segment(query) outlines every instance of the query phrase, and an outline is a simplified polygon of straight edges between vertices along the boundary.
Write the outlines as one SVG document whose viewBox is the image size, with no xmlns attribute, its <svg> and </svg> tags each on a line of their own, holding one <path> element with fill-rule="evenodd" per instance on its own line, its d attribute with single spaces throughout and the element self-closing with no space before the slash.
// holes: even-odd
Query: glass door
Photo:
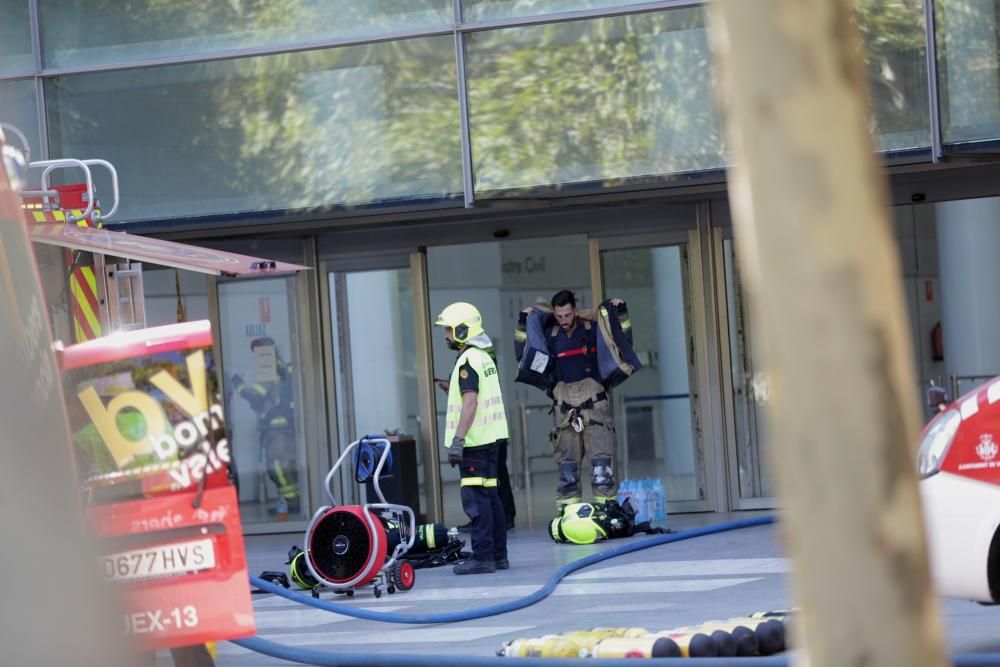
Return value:
<svg viewBox="0 0 1000 667">
<path fill-rule="evenodd" d="M 337 442 L 331 446 L 333 461 L 346 446 L 363 436 L 388 434 L 393 441 L 394 478 L 382 485 L 389 501 L 406 501 L 419 516 L 427 507 L 422 484 L 422 466 L 413 289 L 408 257 L 365 262 L 384 267 L 379 269 L 350 270 L 335 263 L 327 265 L 335 406 Z M 365 494 L 353 478 L 353 474 L 346 465 L 341 478 L 345 500 L 363 503 Z"/>
<path fill-rule="evenodd" d="M 581 234 L 431 247 L 427 252 L 430 313 L 432 318 L 451 302 L 464 301 L 474 304 L 481 312 L 486 330 L 493 341 L 510 431 L 507 467 L 514 508 L 505 501 L 505 511 L 518 525 L 547 523 L 553 517 L 559 476 L 549 435 L 554 425 L 551 399 L 535 387 L 514 381 L 517 367 L 513 334 L 521 310 L 531 305 L 538 299 L 549 300 L 558 290 L 567 289 L 574 291 L 579 307 L 592 307 L 591 276 L 588 239 Z M 441 464 L 445 523 L 459 525 L 468 522 L 460 503 L 458 471 L 448 465 L 445 459 Z M 456 360 L 455 352 L 447 348 L 439 328 L 431 332 L 435 377 L 448 378 Z M 437 400 L 438 433 L 443 435 L 446 398 L 442 391 Z M 500 481 L 502 497 L 506 496 L 505 483 Z"/>
<path fill-rule="evenodd" d="M 759 352 L 755 354 L 753 330 L 747 296 L 740 279 L 739 262 L 730 230 L 716 229 L 714 243 L 718 265 L 723 267 L 723 279 L 717 287 L 719 295 L 719 311 L 725 314 L 726 324 L 720 327 L 722 336 L 724 386 L 726 390 L 728 459 L 729 463 L 727 474 L 732 508 L 739 510 L 774 508 L 778 506 L 767 452 L 768 430 L 765 407 L 770 393 L 768 375 L 762 370 L 759 360 Z"/>
<path fill-rule="evenodd" d="M 244 524 L 304 520 L 311 513 L 303 413 L 303 377 L 298 326 L 296 282 L 294 276 L 223 281 L 218 284 L 219 338 L 223 361 L 223 383 L 229 440 L 237 474 L 241 516 Z"/>
<path fill-rule="evenodd" d="M 631 245 L 627 238 L 599 239 L 604 298 L 620 298 L 627 303 L 632 324 L 634 348 L 644 368 L 613 391 L 619 456 L 618 466 L 621 479 L 660 478 L 664 484 L 669 512 L 701 511 L 712 509 L 709 475 L 701 424 L 697 365 L 698 355 L 693 324 L 692 258 L 687 241 L 659 245 Z"/>
</svg>

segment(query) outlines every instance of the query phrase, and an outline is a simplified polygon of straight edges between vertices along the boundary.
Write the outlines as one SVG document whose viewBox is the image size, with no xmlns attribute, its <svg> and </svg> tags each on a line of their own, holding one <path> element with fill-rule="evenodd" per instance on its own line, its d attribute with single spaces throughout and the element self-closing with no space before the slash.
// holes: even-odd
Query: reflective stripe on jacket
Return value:
<svg viewBox="0 0 1000 667">
<path fill-rule="evenodd" d="M 473 422 L 465 436 L 465 447 L 476 447 L 490 444 L 509 437 L 508 427 L 498 374 L 495 363 L 489 353 L 479 348 L 468 346 L 460 355 L 451 374 L 449 387 L 444 446 L 448 447 L 456 433 L 463 402 L 462 393 L 459 387 L 459 370 L 467 362 L 479 376 L 479 390 L 477 394 L 477 408 Z"/>
</svg>

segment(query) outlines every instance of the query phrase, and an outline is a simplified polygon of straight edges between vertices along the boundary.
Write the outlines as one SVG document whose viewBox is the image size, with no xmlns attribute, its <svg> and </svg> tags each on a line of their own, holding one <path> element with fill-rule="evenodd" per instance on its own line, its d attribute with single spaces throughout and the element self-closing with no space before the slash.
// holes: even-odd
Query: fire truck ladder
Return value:
<svg viewBox="0 0 1000 667">
<path fill-rule="evenodd" d="M 143 293 L 142 264 L 138 262 L 127 262 L 104 266 L 105 292 L 107 298 L 109 322 L 112 331 L 140 329 L 145 327 L 146 322 Z"/>
<path fill-rule="evenodd" d="M 35 200 L 34 205 L 26 204 L 27 209 L 34 212 L 35 219 L 40 222 L 63 222 L 83 227 L 99 227 L 117 212 L 120 200 L 117 171 L 109 161 L 98 159 L 61 159 L 33 162 L 28 165 L 29 169 L 42 169 L 40 190 L 22 192 L 22 197 Z M 74 294 L 74 298 L 89 297 L 96 301 L 95 314 L 99 322 L 98 332 L 124 331 L 144 328 L 146 324 L 142 271 L 142 263 L 125 260 L 120 263 L 107 263 L 105 255 L 94 252 L 93 256 L 92 274 L 86 272 L 84 281 L 70 276 L 71 285 L 82 294 Z M 91 169 L 95 166 L 102 167 L 110 173 L 113 202 L 111 209 L 103 214 L 100 209 Z M 63 169 L 82 169 L 85 179 L 84 184 L 71 186 L 51 186 L 52 172 Z M 73 262 L 71 274 L 76 272 L 79 259 L 79 253 Z"/>
<path fill-rule="evenodd" d="M 105 335 L 113 331 L 144 328 L 146 321 L 143 294 L 142 262 L 215 276 L 240 277 L 286 275 L 309 269 L 305 266 L 205 248 L 103 228 L 100 223 L 116 214 L 119 201 L 118 178 L 114 167 L 105 160 L 93 159 L 82 160 L 68 159 L 30 162 L 30 147 L 23 133 L 12 125 L 0 123 L 3 131 L 17 137 L 24 148 L 15 151 L 23 172 L 33 169 L 42 169 L 38 190 L 20 190 L 31 240 L 37 243 L 64 248 L 72 253 L 73 259 L 68 262 L 70 293 L 74 332 L 77 342 Z M 114 204 L 106 214 L 98 206 L 91 167 L 104 167 L 110 173 Z M 50 175 L 58 169 L 80 169 L 84 176 L 84 183 L 59 186 L 50 185 Z M 105 257 L 122 258 L 122 263 L 107 263 Z M 83 261 L 84 253 L 92 255 L 93 260 Z M 13 146 L 6 143 L 5 152 Z"/>
</svg>

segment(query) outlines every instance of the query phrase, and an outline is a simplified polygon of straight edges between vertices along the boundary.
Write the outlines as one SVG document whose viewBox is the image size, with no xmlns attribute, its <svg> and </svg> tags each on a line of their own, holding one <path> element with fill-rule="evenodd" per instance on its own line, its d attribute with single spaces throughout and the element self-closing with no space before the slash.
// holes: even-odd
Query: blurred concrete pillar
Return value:
<svg viewBox="0 0 1000 667">
<path fill-rule="evenodd" d="M 960 391 L 971 389 L 978 381 L 961 381 L 961 376 L 990 376 L 1000 373 L 1000 348 L 997 344 L 997 336 L 1000 331 L 1000 303 L 997 299 L 997 287 L 1000 283 L 1000 198 L 994 197 L 937 203 L 935 209 L 939 254 L 944 360 L 948 375 L 957 374 L 960 378 Z"/>
<path fill-rule="evenodd" d="M 4 665 L 114 666 L 130 664 L 124 620 L 114 603 L 112 590 L 100 582 L 97 553 L 86 530 L 79 485 L 73 465 L 65 407 L 53 351 L 51 334 L 32 250 L 23 227 L 19 202 L 9 194 L 6 177 L 0 164 L 0 383 L 0 530 L 0 571 L 5 574 L 0 603 L 0 661 Z"/>
<path fill-rule="evenodd" d="M 711 6 L 712 38 L 719 67 L 732 168 L 729 183 L 735 229 L 755 322 L 768 339 L 765 362 L 772 378 L 773 462 L 784 512 L 781 526 L 793 562 L 792 583 L 795 600 L 802 610 L 796 624 L 803 659 L 818 666 L 863 665 L 922 667 L 945 664 L 939 608 L 930 581 L 915 467 L 915 450 L 920 418 L 912 388 L 915 383 L 900 277 L 901 273 L 883 180 L 869 132 L 870 111 L 852 0 L 718 0 Z"/>
</svg>

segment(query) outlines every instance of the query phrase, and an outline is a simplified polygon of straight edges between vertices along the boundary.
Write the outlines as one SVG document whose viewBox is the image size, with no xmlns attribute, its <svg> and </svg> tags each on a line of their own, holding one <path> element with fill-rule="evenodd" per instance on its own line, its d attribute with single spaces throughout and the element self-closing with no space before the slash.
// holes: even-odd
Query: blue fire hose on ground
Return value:
<svg viewBox="0 0 1000 667">
<path fill-rule="evenodd" d="M 561 580 L 575 571 L 605 560 L 652 547 L 702 536 L 775 523 L 773 515 L 724 523 L 657 536 L 611 548 L 574 561 L 559 568 L 542 587 L 530 595 L 506 602 L 476 609 L 429 614 L 408 614 L 377 612 L 314 598 L 285 588 L 254 576 L 249 577 L 252 585 L 281 597 L 316 608 L 360 619 L 392 623 L 427 624 L 459 622 L 506 613 L 530 606 L 550 595 Z M 537 658 L 477 656 L 419 655 L 326 652 L 283 645 L 256 637 L 231 641 L 246 649 L 272 657 L 298 663 L 326 667 L 461 667 L 532 665 L 550 667 L 580 667 L 587 664 L 614 667 L 635 667 L 635 659 L 580 659 L 546 658 L 540 664 Z M 786 655 L 761 657 L 717 658 L 658 658 L 644 659 L 642 664 L 714 667 L 787 667 L 790 661 Z M 1000 654 L 954 655 L 954 667 L 1000 667 Z"/>
<path fill-rule="evenodd" d="M 657 536 L 605 550 L 566 564 L 557 570 L 541 588 L 529 595 L 510 601 L 476 609 L 428 614 L 409 614 L 378 612 L 323 600 L 289 590 L 281 586 L 253 576 L 249 577 L 251 584 L 267 592 L 320 609 L 360 619 L 393 623 L 426 624 L 459 622 L 506 613 L 527 607 L 540 601 L 552 593 L 556 586 L 563 578 L 580 569 L 605 560 L 655 546 L 726 531 L 770 524 L 774 522 L 773 516 L 742 520 Z"/>
</svg>

